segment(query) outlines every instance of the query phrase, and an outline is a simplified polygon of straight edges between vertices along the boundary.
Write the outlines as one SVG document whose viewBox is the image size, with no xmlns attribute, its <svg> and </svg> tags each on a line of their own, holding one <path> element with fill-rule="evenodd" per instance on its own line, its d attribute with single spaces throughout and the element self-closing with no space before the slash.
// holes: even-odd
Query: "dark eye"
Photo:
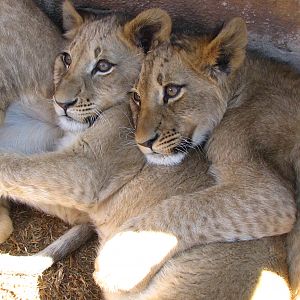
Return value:
<svg viewBox="0 0 300 300">
<path fill-rule="evenodd" d="M 61 55 L 62 59 L 63 62 L 66 67 L 69 68 L 70 64 L 71 66 L 72 61 L 71 57 L 67 52 L 63 52 Z"/>
<path fill-rule="evenodd" d="M 139 94 L 137 92 L 133 92 L 133 98 L 132 96 L 134 103 L 138 106 L 140 106 L 141 102 L 141 100 Z"/>
<path fill-rule="evenodd" d="M 180 92 L 182 88 L 182 86 L 173 84 L 170 84 L 166 86 L 165 85 L 164 96 L 165 97 L 169 99 L 170 98 L 174 98 L 179 95 Z"/>
<path fill-rule="evenodd" d="M 108 74 L 112 69 L 115 64 L 109 62 L 109 61 L 102 59 L 103 60 L 99 60 L 92 73 L 94 74 L 98 72 L 103 74 Z"/>
</svg>

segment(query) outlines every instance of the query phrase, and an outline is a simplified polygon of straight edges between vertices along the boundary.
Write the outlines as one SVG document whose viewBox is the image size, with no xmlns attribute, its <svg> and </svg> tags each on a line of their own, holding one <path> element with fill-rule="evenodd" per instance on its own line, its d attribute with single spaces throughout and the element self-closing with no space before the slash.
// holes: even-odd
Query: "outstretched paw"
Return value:
<svg viewBox="0 0 300 300">
<path fill-rule="evenodd" d="M 97 284 L 105 290 L 111 292 L 124 291 L 128 291 L 132 289 L 143 282 L 151 273 L 157 271 L 156 267 L 164 262 L 164 260 L 177 245 L 177 238 L 167 233 L 160 232 L 148 231 L 133 232 L 135 231 L 125 231 L 117 234 L 104 244 L 100 251 L 95 263 L 95 267 L 94 278 Z"/>
</svg>

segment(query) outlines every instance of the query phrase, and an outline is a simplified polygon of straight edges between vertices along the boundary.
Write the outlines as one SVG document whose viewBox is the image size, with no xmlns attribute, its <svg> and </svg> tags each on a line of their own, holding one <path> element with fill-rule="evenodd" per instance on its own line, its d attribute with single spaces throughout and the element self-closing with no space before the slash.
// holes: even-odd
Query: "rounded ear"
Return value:
<svg viewBox="0 0 300 300">
<path fill-rule="evenodd" d="M 124 27 L 123 32 L 126 40 L 132 45 L 143 48 L 144 52 L 146 53 L 158 44 L 164 41 L 169 40 L 171 34 L 172 26 L 172 22 L 170 17 L 167 12 L 158 8 L 153 9 L 149 9 L 142 12 L 132 20 L 125 24 Z"/>
<path fill-rule="evenodd" d="M 68 39 L 73 39 L 77 32 L 80 26 L 83 24 L 84 20 L 82 17 L 76 10 L 72 4 L 69 0 L 64 0 L 63 3 L 62 10 L 63 14 L 63 27 L 65 31 L 65 32 L 64 36 Z"/>
<path fill-rule="evenodd" d="M 224 26 L 214 39 L 205 47 L 201 64 L 205 65 L 207 69 L 212 77 L 217 77 L 220 75 L 226 74 L 227 75 L 239 68 L 243 62 L 245 57 L 247 42 L 247 30 L 245 22 L 242 18 L 237 17 L 233 19 L 228 23 Z"/>
</svg>

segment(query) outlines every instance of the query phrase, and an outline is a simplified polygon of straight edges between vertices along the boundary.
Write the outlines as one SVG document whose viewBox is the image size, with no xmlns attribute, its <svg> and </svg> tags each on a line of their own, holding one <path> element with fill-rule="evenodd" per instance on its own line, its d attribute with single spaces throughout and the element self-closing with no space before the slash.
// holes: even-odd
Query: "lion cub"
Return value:
<svg viewBox="0 0 300 300">
<path fill-rule="evenodd" d="M 134 92 L 132 104 L 136 126 L 135 140 L 149 163 L 166 165 L 177 164 L 188 159 L 190 151 L 208 139 L 206 150 L 210 164 L 210 172 L 216 180 L 216 185 L 199 192 L 167 199 L 135 220 L 130 230 L 149 230 L 167 232 L 178 238 L 177 251 L 182 251 L 198 244 L 219 241 L 229 241 L 246 240 L 285 233 L 291 230 L 296 218 L 296 207 L 295 203 L 296 183 L 299 179 L 300 155 L 299 151 L 300 131 L 300 76 L 289 67 L 251 52 L 246 53 L 247 33 L 244 21 L 238 17 L 228 23 L 216 36 L 182 37 L 174 37 L 151 52 L 147 57 L 143 65 L 139 81 Z M 297 290 L 300 286 L 300 267 L 299 263 L 300 237 L 294 234 L 289 246 L 290 277 L 293 289 Z M 192 228 L 187 239 L 182 238 L 188 228 Z M 166 219 L 166 215 L 178 216 Z"/>
<path fill-rule="evenodd" d="M 50 21 L 36 6 L 33 1 L 27 0 L 20 1 L 2 0 L 0 4 L 0 118 L 0 152 L 18 152 L 28 154 L 44 152 L 53 150 L 58 139 L 62 136 L 63 132 L 57 125 L 55 114 L 50 100 L 53 93 L 53 78 L 52 71 L 55 57 L 63 45 L 63 39 L 57 28 Z M 8 215 L 8 204 L 5 199 L 0 198 L 0 243 L 4 242 L 13 230 L 12 223 Z"/>
<path fill-rule="evenodd" d="M 92 220 L 102 240 L 95 266 L 94 279 L 104 290 L 106 299 L 237 299 L 250 298 L 264 269 L 276 272 L 286 278 L 284 239 L 279 237 L 232 244 L 212 244 L 184 250 L 182 244 L 189 243 L 198 229 L 194 224 L 181 222 L 181 215 L 176 212 L 181 200 L 214 185 L 214 178 L 206 173 L 209 166 L 203 155 L 196 150 L 189 152 L 190 157 L 177 166 L 170 167 L 146 165 L 143 155 L 133 143 L 132 124 L 128 102 L 128 93 L 138 76 L 145 52 L 153 51 L 154 47 L 169 40 L 172 22 L 166 13 L 156 8 L 143 12 L 131 21 L 120 21 L 114 15 L 103 19 L 85 20 L 74 10 L 70 9 L 68 15 L 69 24 L 67 35 L 69 43 L 57 58 L 55 65 L 55 107 L 61 127 L 75 132 L 72 145 L 68 136 L 66 147 L 55 152 L 25 157 L 11 153 L 0 155 L 0 190 L 2 194 L 14 197 L 25 203 L 60 205 L 85 212 Z M 190 203 L 181 206 L 183 216 L 192 216 L 199 214 L 203 221 L 201 228 L 223 225 L 217 223 L 217 214 L 211 219 Z M 171 227 L 164 231 L 152 230 L 147 222 L 158 224 L 168 222 Z M 215 211 L 208 202 L 203 204 L 203 210 L 209 215 Z M 164 212 L 155 210 L 166 202 L 170 203 Z M 155 119 L 157 115 L 145 113 L 141 118 Z M 289 299 L 289 292 L 285 290 L 283 299 Z M 171 131 L 165 142 L 173 139 Z M 215 233 L 214 240 L 222 239 Z M 137 113 L 133 119 L 137 123 Z M 138 111 L 138 105 L 132 108 Z M 76 130 L 83 130 L 79 135 Z M 179 148 L 178 152 L 186 150 Z M 192 118 L 186 117 L 187 122 Z"/>
</svg>

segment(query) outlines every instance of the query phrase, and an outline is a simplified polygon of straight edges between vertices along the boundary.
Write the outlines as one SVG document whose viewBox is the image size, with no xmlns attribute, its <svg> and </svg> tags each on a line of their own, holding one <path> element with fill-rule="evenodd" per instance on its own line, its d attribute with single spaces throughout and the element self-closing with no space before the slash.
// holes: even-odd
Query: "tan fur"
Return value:
<svg viewBox="0 0 300 300">
<path fill-rule="evenodd" d="M 1 99 L 1 110 L 5 111 L 10 103 L 17 100 L 24 94 L 34 95 L 35 101 L 43 99 L 44 106 L 51 95 L 53 87 L 52 80 L 52 74 L 48 71 L 52 69 L 54 58 L 63 44 L 58 31 L 48 18 L 37 8 L 33 1 L 28 0 L 20 1 L 7 1 L 5 0 L 1 2 L 1 17 L 0 21 L 1 27 L 0 33 L 1 41 L 0 47 L 1 55 L 0 83 Z M 31 22 L 28 21 L 29 14 L 33 16 Z M 26 31 L 26 35 L 22 34 Z"/>
<path fill-rule="evenodd" d="M 21 102 L 25 111 L 27 107 L 31 116 L 46 123 L 49 128 L 49 137 L 44 139 L 44 149 L 53 147 L 53 141 L 61 137 L 62 133 L 55 123 L 55 116 L 51 101 L 48 100 L 53 92 L 52 73 L 53 64 L 56 54 L 62 46 L 63 42 L 58 31 L 50 21 L 36 6 L 31 0 L 21 1 L 9 1 L 3 0 L 0 4 L 1 17 L 0 18 L 0 88 L 0 126 L 3 125 L 5 118 L 5 113 L 9 105 L 14 102 Z M 8 215 L 8 204 L 5 199 L 1 198 L 0 215 L 0 221 L 1 235 L 0 242 L 2 242 L 9 236 L 12 231 L 12 223 Z M 3 150 L 2 136 L 0 132 L 0 148 Z M 30 145 L 30 137 L 27 138 Z"/>
<path fill-rule="evenodd" d="M 142 49 L 132 47 L 132 39 L 125 41 L 124 27 L 116 22 L 115 16 L 106 19 L 84 23 L 78 28 L 73 28 L 77 34 L 66 48 L 73 61 L 67 69 L 62 65 L 61 56 L 56 59 L 56 85 L 55 100 L 61 104 L 79 98 L 74 104 L 68 107 L 66 111 L 72 118 L 72 125 L 66 121 L 70 129 L 86 129 L 82 133 L 74 132 L 72 142 L 67 147 L 56 152 L 25 157 L 9 154 L 0 154 L 0 188 L 1 192 L 26 203 L 53 205 L 62 205 L 69 209 L 74 207 L 87 213 L 94 223 L 102 240 L 95 266 L 94 278 L 99 285 L 103 287 L 107 299 L 241 299 L 250 298 L 262 271 L 267 269 L 287 278 L 283 238 L 261 240 L 234 244 L 212 244 L 208 246 L 198 246 L 178 254 L 172 258 L 173 250 L 169 248 L 169 241 L 181 244 L 181 240 L 192 241 L 194 233 L 198 230 L 196 219 L 194 223 L 182 223 L 181 218 L 198 215 L 193 206 L 181 206 L 181 213 L 176 213 L 181 200 L 193 192 L 200 191 L 214 184 L 213 178 L 207 174 L 208 165 L 201 153 L 195 150 L 182 164 L 172 167 L 146 165 L 142 154 L 134 144 L 131 120 L 127 103 L 129 87 L 136 80 L 143 57 Z M 95 51 L 99 46 L 102 51 L 97 59 L 104 58 L 116 64 L 113 71 L 109 74 L 91 79 L 91 68 L 87 68 L 88 63 L 94 66 L 96 62 Z M 157 9 L 143 13 L 144 18 L 138 17 L 140 25 L 131 28 L 141 28 L 153 18 L 157 22 Z M 145 221 L 164 224 L 169 222 L 170 228 L 165 232 L 147 232 L 151 229 Z M 202 227 L 213 228 L 215 224 L 208 214 L 203 219 Z M 163 211 L 157 211 L 156 207 L 164 204 L 163 199 L 171 199 L 172 203 Z M 163 218 L 144 218 L 153 213 L 158 215 L 163 214 Z M 161 12 L 161 23 L 168 22 L 167 16 Z M 56 109 L 61 119 L 65 118 L 59 107 L 56 103 Z M 147 231 L 135 233 L 135 224 L 141 225 L 138 229 Z M 141 272 L 143 276 L 136 281 L 136 271 Z M 83 110 L 89 102 L 94 104 L 87 110 Z M 153 253 L 164 258 L 158 262 Z M 203 210 L 210 207 L 212 214 L 214 207 L 207 204 Z M 157 274 L 157 265 L 164 265 Z M 155 43 L 155 38 L 152 38 L 148 45 Z M 82 59 L 75 53 L 82 53 Z M 154 266 L 150 257 L 155 260 Z M 156 241 L 160 243 L 152 247 Z"/>
<path fill-rule="evenodd" d="M 245 60 L 246 32 L 244 22 L 240 19 L 232 19 L 213 40 L 209 37 L 185 38 L 166 43 L 152 52 L 145 61 L 137 88 L 141 101 L 134 104 L 137 124 L 136 140 L 149 161 L 161 163 L 172 159 L 178 163 L 188 154 L 189 149 L 201 144 L 207 135 L 211 136 L 208 143 L 207 154 L 211 164 L 210 170 L 216 179 L 217 185 L 204 191 L 166 200 L 137 220 L 132 226 L 135 231 L 142 228 L 172 233 L 181 239 L 177 251 L 181 251 L 197 244 L 218 241 L 244 240 L 280 234 L 290 231 L 295 221 L 295 190 L 299 158 L 298 148 L 299 120 L 300 78 L 298 74 L 286 66 L 270 61 L 252 53 L 248 54 Z M 299 266 L 298 261 L 299 243 L 294 232 L 294 239 L 289 248 L 289 254 L 291 282 L 295 291 L 299 283 Z M 163 101 L 164 87 L 171 83 L 182 86 L 181 91 L 174 99 L 170 98 L 167 104 Z M 186 227 L 194 224 L 194 229 L 188 239 L 183 238 Z M 166 214 L 177 215 L 176 219 L 165 218 Z M 177 218 L 181 220 L 182 225 L 178 227 Z M 152 139 L 152 148 L 146 146 Z M 206 218 L 215 221 L 207 223 Z M 169 138 L 170 134 L 176 138 Z"/>
</svg>

